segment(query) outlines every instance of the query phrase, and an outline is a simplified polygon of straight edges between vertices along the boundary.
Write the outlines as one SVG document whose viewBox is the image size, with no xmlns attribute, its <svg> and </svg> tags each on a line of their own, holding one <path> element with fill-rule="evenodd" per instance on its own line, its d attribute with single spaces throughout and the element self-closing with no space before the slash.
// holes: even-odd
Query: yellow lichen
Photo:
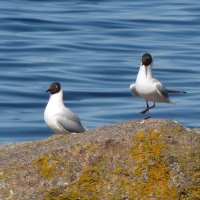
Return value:
<svg viewBox="0 0 200 200">
<path fill-rule="evenodd" d="M 137 145 L 132 146 L 130 152 L 130 160 L 135 160 L 134 164 L 132 174 L 135 178 L 135 183 L 130 190 L 130 197 L 138 197 L 135 199 L 148 199 L 152 197 L 156 198 L 171 199 L 177 199 L 178 192 L 175 186 L 172 182 L 172 175 L 170 171 L 165 162 L 164 156 L 163 152 L 165 147 L 157 132 L 153 131 L 147 133 L 142 132 L 133 135 L 133 139 Z"/>
<path fill-rule="evenodd" d="M 38 157 L 34 162 L 34 165 L 37 169 L 39 171 L 40 175 L 48 179 L 50 179 L 52 176 L 55 170 L 57 165 L 57 161 L 53 160 L 51 160 L 47 157 L 49 156 L 40 156 L 42 157 Z"/>
<path fill-rule="evenodd" d="M 193 183 L 192 185 L 187 187 L 188 188 L 182 188 L 181 198 L 180 199 L 188 200 L 192 199 L 193 200 L 199 200 L 200 198 L 200 173 L 198 172 L 194 174 L 192 178 Z"/>
<path fill-rule="evenodd" d="M 39 157 L 34 161 L 34 165 L 38 171 L 40 175 L 41 176 L 48 179 L 52 179 L 62 177 L 67 177 L 68 174 L 71 169 L 72 166 L 63 159 L 62 157 L 49 154 L 49 156 L 45 154 Z"/>
<path fill-rule="evenodd" d="M 45 200 L 75 200 L 80 199 L 78 198 L 82 196 L 80 194 L 79 191 L 71 191 L 69 195 L 69 193 L 67 194 L 64 192 L 62 188 L 57 188 L 51 187 L 48 192 L 48 194 L 46 194 Z"/>
<path fill-rule="evenodd" d="M 72 200 L 78 199 L 85 200 L 95 200 L 99 199 L 98 197 L 100 189 L 101 191 L 100 184 L 101 183 L 100 176 L 100 169 L 96 166 L 92 166 L 85 168 L 82 172 L 78 180 L 71 184 L 70 185 L 67 189 L 66 187 L 65 190 L 60 190 L 55 188 L 51 188 L 51 189 L 46 195 L 45 200 L 65 200 L 63 199 Z"/>
<path fill-rule="evenodd" d="M 168 199 L 172 200 L 183 199 L 189 200 L 192 197 L 196 198 L 199 194 L 197 191 L 199 186 L 191 186 L 187 191 L 184 189 L 175 187 L 177 184 L 173 176 L 173 172 L 168 166 L 166 162 L 166 155 L 167 149 L 163 141 L 163 134 L 160 134 L 152 130 L 148 132 L 141 132 L 133 134 L 133 140 L 126 146 L 115 146 L 115 148 L 106 149 L 102 149 L 98 146 L 94 147 L 101 153 L 93 166 L 85 164 L 83 168 L 75 174 L 78 174 L 77 178 L 61 189 L 55 187 L 46 193 L 46 200 L 74 200 L 78 199 L 85 200 L 97 200 L 101 199 L 114 200 L 129 199 L 129 200 Z M 86 144 L 83 152 L 88 156 L 92 156 L 94 148 Z M 194 176 L 195 180 L 199 180 L 199 173 Z M 115 152 L 120 151 L 120 154 Z"/>
<path fill-rule="evenodd" d="M 87 199 L 97 199 L 97 197 L 99 193 L 99 187 L 101 183 L 100 174 L 100 169 L 96 166 L 90 166 L 83 170 L 81 175 L 76 184 L 80 190 L 79 190 L 82 195 L 82 198 Z"/>
<path fill-rule="evenodd" d="M 116 167 L 113 171 L 114 174 L 120 174 L 122 172 L 122 168 L 123 167 L 120 166 Z"/>
<path fill-rule="evenodd" d="M 96 152 L 97 148 L 95 144 L 86 144 L 84 147 L 86 150 L 93 153 Z"/>
</svg>

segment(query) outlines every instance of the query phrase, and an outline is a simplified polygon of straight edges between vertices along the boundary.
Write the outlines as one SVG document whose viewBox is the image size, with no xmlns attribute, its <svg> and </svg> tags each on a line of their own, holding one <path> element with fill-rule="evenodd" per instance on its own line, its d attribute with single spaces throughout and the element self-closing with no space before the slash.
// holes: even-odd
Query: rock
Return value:
<svg viewBox="0 0 200 200">
<path fill-rule="evenodd" d="M 79 200 L 131 200 L 162 199 L 179 200 L 183 199 L 194 200 L 200 199 L 200 135 L 197 131 L 186 128 L 170 120 L 153 119 L 121 122 L 120 124 L 96 128 L 82 134 L 60 135 L 54 135 L 46 140 L 34 142 L 30 142 L 14 145 L 8 145 L 0 148 L 0 200 L 10 199 L 17 200 Z"/>
</svg>

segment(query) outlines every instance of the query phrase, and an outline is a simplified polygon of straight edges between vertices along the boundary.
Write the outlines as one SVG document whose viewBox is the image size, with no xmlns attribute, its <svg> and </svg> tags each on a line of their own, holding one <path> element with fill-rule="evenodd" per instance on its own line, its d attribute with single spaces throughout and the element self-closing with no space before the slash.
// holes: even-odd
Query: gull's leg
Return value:
<svg viewBox="0 0 200 200">
<path fill-rule="evenodd" d="M 148 116 L 143 119 L 147 119 L 151 118 L 149 110 L 155 107 L 155 101 L 153 105 L 154 106 L 149 107 L 148 110 Z"/>
<path fill-rule="evenodd" d="M 148 116 L 144 118 L 145 120 L 151 118 L 149 110 L 150 108 L 148 104 L 148 111 L 147 109 L 148 115 Z"/>
<path fill-rule="evenodd" d="M 147 106 L 146 109 L 140 112 L 141 114 L 145 114 L 148 110 L 149 112 L 149 108 L 148 101 L 146 103 Z"/>
<path fill-rule="evenodd" d="M 149 110 L 155 107 L 155 101 L 153 105 L 154 106 L 149 107 Z"/>
<path fill-rule="evenodd" d="M 148 111 L 148 116 L 149 114 L 149 110 L 155 107 L 155 101 L 153 105 L 154 106 L 149 107 L 148 102 L 147 100 L 147 108 L 139 113 L 144 114 Z"/>
</svg>

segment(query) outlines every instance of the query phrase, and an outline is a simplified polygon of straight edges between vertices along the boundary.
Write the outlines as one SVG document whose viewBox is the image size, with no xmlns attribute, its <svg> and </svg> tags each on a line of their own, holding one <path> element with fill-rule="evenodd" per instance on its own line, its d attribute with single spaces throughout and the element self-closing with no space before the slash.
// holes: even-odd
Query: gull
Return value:
<svg viewBox="0 0 200 200">
<path fill-rule="evenodd" d="M 68 108 L 64 105 L 63 98 L 63 91 L 61 87 L 60 83 L 56 82 L 51 84 L 49 88 L 46 92 L 50 92 L 50 97 L 47 105 L 44 112 L 44 120 L 49 128 L 52 129 L 53 132 L 58 133 L 76 133 L 85 132 L 85 129 L 81 123 L 79 117 Z"/>
<path fill-rule="evenodd" d="M 186 92 L 170 90 L 166 89 L 164 85 L 157 79 L 153 78 L 152 73 L 152 68 L 153 60 L 151 54 L 147 53 L 146 53 L 142 56 L 140 68 L 135 83 L 130 85 L 130 89 L 133 96 L 138 96 L 143 98 L 146 102 L 146 109 L 140 112 L 140 113 L 144 114 L 148 111 L 148 117 L 146 118 L 150 118 L 149 111 L 151 109 L 155 107 L 155 102 L 157 102 L 172 103 L 170 99 L 169 98 L 169 94 L 176 93 L 186 93 Z M 153 102 L 153 106 L 149 106 L 149 101 Z"/>
</svg>

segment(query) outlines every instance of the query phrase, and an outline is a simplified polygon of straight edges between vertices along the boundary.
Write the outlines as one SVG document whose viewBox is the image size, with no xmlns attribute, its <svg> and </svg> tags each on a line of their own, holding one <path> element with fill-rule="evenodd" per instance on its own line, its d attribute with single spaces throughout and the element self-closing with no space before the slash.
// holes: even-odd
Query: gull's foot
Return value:
<svg viewBox="0 0 200 200">
<path fill-rule="evenodd" d="M 144 118 L 145 120 L 151 118 L 151 116 L 148 116 Z"/>
<path fill-rule="evenodd" d="M 146 109 L 140 112 L 141 114 L 145 114 L 149 109 Z"/>
</svg>

